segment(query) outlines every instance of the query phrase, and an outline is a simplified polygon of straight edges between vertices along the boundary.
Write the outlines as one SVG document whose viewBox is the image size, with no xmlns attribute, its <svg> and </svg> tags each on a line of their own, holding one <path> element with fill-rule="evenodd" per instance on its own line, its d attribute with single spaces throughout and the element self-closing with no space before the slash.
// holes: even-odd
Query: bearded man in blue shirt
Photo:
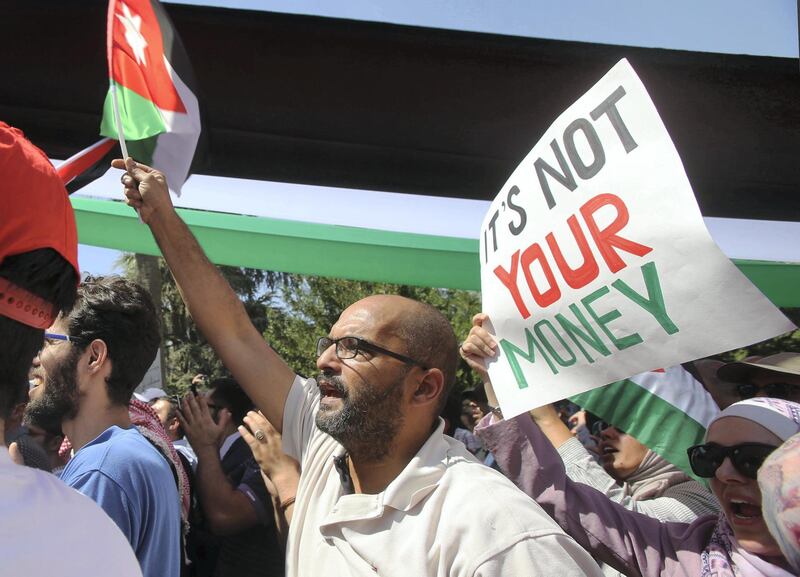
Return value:
<svg viewBox="0 0 800 577">
<path fill-rule="evenodd" d="M 35 385 L 27 411 L 27 419 L 48 431 L 63 431 L 76 451 L 60 476 L 63 481 L 98 503 L 120 528 L 129 541 L 141 566 L 144 577 L 177 577 L 180 573 L 181 524 L 180 503 L 173 471 L 165 458 L 131 423 L 127 408 L 133 392 L 155 358 L 160 342 L 159 327 L 153 303 L 142 287 L 122 278 L 86 279 L 79 287 L 76 302 L 70 311 L 59 316 L 45 334 L 45 345 L 34 361 L 31 377 Z"/>
</svg>

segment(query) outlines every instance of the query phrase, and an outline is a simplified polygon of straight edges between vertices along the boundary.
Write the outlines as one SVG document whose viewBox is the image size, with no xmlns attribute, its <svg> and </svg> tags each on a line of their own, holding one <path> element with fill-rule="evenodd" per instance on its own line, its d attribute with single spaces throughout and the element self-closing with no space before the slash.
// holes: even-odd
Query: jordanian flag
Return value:
<svg viewBox="0 0 800 577">
<path fill-rule="evenodd" d="M 693 477 L 686 451 L 689 446 L 702 443 L 708 423 L 719 413 L 718 407 L 703 386 L 681 365 L 666 369 L 646 372 L 570 398 L 573 402 L 607 422 L 631 435 L 652 450 Z"/>
<path fill-rule="evenodd" d="M 170 187 L 177 195 L 188 176 L 201 130 L 198 101 L 194 94 L 194 79 L 185 50 L 162 6 L 156 0 L 110 0 L 108 12 L 107 50 L 110 81 L 116 92 L 124 137 L 128 146 L 130 156 L 165 173 Z M 100 134 L 117 139 L 118 134 L 113 107 L 114 90 L 110 89 L 105 101 Z"/>
</svg>

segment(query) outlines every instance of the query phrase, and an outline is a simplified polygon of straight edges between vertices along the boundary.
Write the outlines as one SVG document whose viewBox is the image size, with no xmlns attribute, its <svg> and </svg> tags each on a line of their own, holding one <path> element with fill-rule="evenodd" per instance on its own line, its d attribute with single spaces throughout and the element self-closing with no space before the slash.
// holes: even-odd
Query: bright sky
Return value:
<svg viewBox="0 0 800 577">
<path fill-rule="evenodd" d="M 533 37 L 651 47 L 784 57 L 798 57 L 798 30 L 797 3 L 793 0 L 771 0 L 764 2 L 745 0 L 675 0 L 669 2 L 642 2 L 638 0 L 562 0 L 558 2 L 539 0 L 407 0 L 400 2 L 385 0 L 350 0 L 343 2 L 296 0 L 220 0 L 211 2 L 179 1 L 174 3 L 198 4 L 304 14 Z M 325 211 L 319 209 L 326 198 L 368 194 L 361 191 L 233 179 L 219 179 L 197 175 L 187 181 L 180 204 L 188 207 L 312 221 L 307 215 L 284 210 L 286 204 L 279 200 L 289 194 L 306 199 L 291 206 L 316 206 L 316 214 L 326 214 L 326 221 L 347 225 L 410 231 L 403 223 L 419 221 L 419 214 L 429 214 L 429 225 L 441 235 L 476 237 L 489 202 L 434 199 L 409 199 L 405 195 L 369 192 L 371 203 L 393 217 L 385 223 L 371 219 L 369 223 L 356 220 L 340 207 L 355 205 L 347 202 L 332 203 Z M 742 224 L 713 218 L 707 223 L 715 239 L 729 256 L 737 258 L 758 258 L 751 239 L 776 238 L 772 246 L 795 245 L 787 240 L 800 236 L 794 224 L 752 224 L 748 228 L 753 234 L 741 235 Z M 113 271 L 118 251 L 80 245 L 81 269 L 94 274 L 106 274 Z M 106 178 L 82 192 L 94 196 L 119 198 L 118 172 L 110 171 Z M 781 253 L 785 260 L 800 260 L 796 250 Z M 442 214 L 452 228 L 442 231 Z M 429 211 L 419 211 L 419 202 L 424 202 Z M 764 226 L 769 226 L 769 235 L 760 232 Z M 226 190 L 224 201 L 218 192 Z"/>
<path fill-rule="evenodd" d="M 798 28 L 796 0 L 672 0 L 665 2 L 633 0 L 438 0 L 347 0 L 338 3 L 326 0 L 171 0 L 181 4 L 202 4 L 215 6 L 312 15 L 541 38 L 740 54 L 791 57 L 798 57 Z"/>
</svg>

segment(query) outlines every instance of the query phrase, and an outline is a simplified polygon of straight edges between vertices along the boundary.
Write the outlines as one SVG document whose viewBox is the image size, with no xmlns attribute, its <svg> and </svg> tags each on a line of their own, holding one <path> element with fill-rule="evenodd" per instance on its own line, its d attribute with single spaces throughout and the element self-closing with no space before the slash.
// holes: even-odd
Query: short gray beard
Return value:
<svg viewBox="0 0 800 577">
<path fill-rule="evenodd" d="M 389 454 L 396 436 L 404 420 L 400 408 L 406 371 L 393 382 L 381 389 L 369 383 L 363 383 L 363 387 L 354 399 L 346 389 L 340 376 L 328 376 L 320 377 L 338 389 L 342 395 L 342 406 L 338 411 L 328 410 L 318 410 L 315 421 L 318 428 L 332 437 L 343 446 L 354 460 L 365 462 L 379 462 Z"/>
</svg>

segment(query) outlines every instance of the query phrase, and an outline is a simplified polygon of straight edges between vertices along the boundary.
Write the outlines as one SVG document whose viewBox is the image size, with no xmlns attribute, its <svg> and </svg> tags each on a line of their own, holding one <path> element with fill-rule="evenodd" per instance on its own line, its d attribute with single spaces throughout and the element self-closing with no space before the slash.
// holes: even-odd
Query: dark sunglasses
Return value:
<svg viewBox="0 0 800 577">
<path fill-rule="evenodd" d="M 406 364 L 419 366 L 426 370 L 427 368 L 422 363 L 404 355 L 389 350 L 354 336 L 347 336 L 336 339 L 332 339 L 328 337 L 320 337 L 317 342 L 316 353 L 319 358 L 330 346 L 335 345 L 335 353 L 339 359 L 344 360 L 355 358 L 359 352 L 364 351 L 382 354 L 392 357 Z"/>
<path fill-rule="evenodd" d="M 728 447 L 723 446 L 716 443 L 707 443 L 690 447 L 687 451 L 691 468 L 696 475 L 703 478 L 712 478 L 726 458 L 730 458 L 732 464 L 736 470 L 747 478 L 756 479 L 758 470 L 768 456 L 778 448 L 776 446 L 759 443 L 744 443 Z"/>
<path fill-rule="evenodd" d="M 597 420 L 593 422 L 593 423 L 590 431 L 592 435 L 599 437 L 601 435 L 602 431 L 608 428 L 613 427 L 621 434 L 626 434 L 623 430 L 603 420 Z"/>
<path fill-rule="evenodd" d="M 750 383 L 740 383 L 736 388 L 738 393 L 742 400 L 750 399 L 762 392 L 769 397 L 792 401 L 800 401 L 800 386 L 786 383 L 770 383 L 761 387 Z"/>
</svg>

